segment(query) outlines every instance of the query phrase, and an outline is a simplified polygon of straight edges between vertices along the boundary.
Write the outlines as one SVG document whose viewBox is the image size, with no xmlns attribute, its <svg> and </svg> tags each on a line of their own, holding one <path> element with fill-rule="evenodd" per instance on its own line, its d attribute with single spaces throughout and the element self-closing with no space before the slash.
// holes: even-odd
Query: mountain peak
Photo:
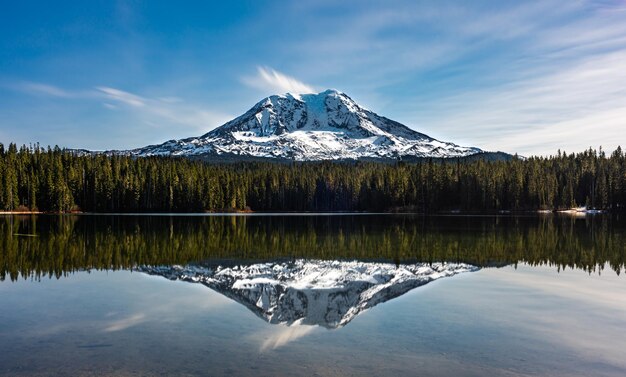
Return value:
<svg viewBox="0 0 626 377">
<path fill-rule="evenodd" d="M 335 89 L 330 88 L 318 93 L 294 93 L 288 92 L 284 95 L 273 95 L 266 98 L 276 97 L 277 98 L 291 98 L 300 101 L 304 101 L 305 98 L 318 97 L 323 97 L 343 95 L 345 96 L 345 94 Z"/>
<path fill-rule="evenodd" d="M 335 95 L 344 94 L 336 89 L 330 88 L 324 91 L 319 93 L 319 94 L 328 95 Z"/>
<path fill-rule="evenodd" d="M 298 94 L 272 95 L 260 101 L 244 114 L 199 137 L 172 141 L 131 151 L 132 154 L 140 156 L 161 155 L 192 156 L 219 156 L 263 158 L 276 158 L 302 161 L 309 160 L 377 159 L 398 159 L 406 157 L 462 157 L 482 152 L 479 148 L 462 147 L 452 143 L 439 141 L 361 107 L 346 94 L 335 89 L 328 89 L 316 94 Z"/>
</svg>

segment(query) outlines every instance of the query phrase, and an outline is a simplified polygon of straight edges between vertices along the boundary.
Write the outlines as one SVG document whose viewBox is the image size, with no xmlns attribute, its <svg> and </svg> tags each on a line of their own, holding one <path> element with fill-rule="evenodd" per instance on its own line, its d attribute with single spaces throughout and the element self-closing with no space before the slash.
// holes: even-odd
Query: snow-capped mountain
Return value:
<svg viewBox="0 0 626 377">
<path fill-rule="evenodd" d="M 301 161 L 376 158 L 429 157 L 460 157 L 478 154 L 484 151 L 477 148 L 459 146 L 452 143 L 439 141 L 409 128 L 399 123 L 376 114 L 360 106 L 345 94 L 334 90 L 327 90 L 318 94 L 294 95 L 274 95 L 262 100 L 244 114 L 202 136 L 170 141 L 126 152 L 138 156 L 172 155 L 177 156 L 233 156 L 257 158 L 277 158 Z"/>
<path fill-rule="evenodd" d="M 352 261 L 297 260 L 288 262 L 272 262 L 228 267 L 203 265 L 171 266 L 142 266 L 137 269 L 148 274 L 164 276 L 169 279 L 200 283 L 244 305 L 261 318 L 273 324 L 298 325 L 316 325 L 332 329 L 344 326 L 365 310 L 404 294 L 412 289 L 443 277 L 452 276 L 459 273 L 478 270 L 477 267 L 465 264 L 424 263 L 401 265 Z"/>
</svg>

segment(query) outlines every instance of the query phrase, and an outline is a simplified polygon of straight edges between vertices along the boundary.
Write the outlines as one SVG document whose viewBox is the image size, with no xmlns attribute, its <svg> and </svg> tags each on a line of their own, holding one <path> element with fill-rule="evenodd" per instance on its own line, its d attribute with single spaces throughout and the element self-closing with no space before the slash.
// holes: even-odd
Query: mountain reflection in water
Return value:
<svg viewBox="0 0 626 377">
<path fill-rule="evenodd" d="M 208 260 L 223 265 L 230 263 L 251 264 L 279 259 L 352 260 L 401 264 L 446 262 L 465 263 L 480 267 L 501 266 L 523 262 L 532 265 L 552 265 L 558 269 L 573 268 L 600 272 L 606 265 L 619 274 L 623 270 L 626 257 L 626 233 L 623 219 L 603 215 L 579 218 L 553 216 L 505 217 L 424 217 L 408 215 L 351 215 L 329 216 L 320 215 L 236 216 L 193 216 L 42 215 L 38 216 L 0 216 L 0 279 L 59 277 L 75 271 L 96 269 L 101 270 L 133 269 L 139 266 L 161 266 L 186 265 Z"/>
<path fill-rule="evenodd" d="M 154 275 L 160 275 L 172 280 L 178 279 L 190 282 L 201 283 L 247 307 L 261 318 L 272 324 L 299 325 L 315 325 L 332 329 L 342 327 L 364 311 L 379 304 L 404 294 L 412 289 L 443 277 L 453 276 L 458 273 L 477 270 L 477 268 L 466 264 L 424 263 L 397 266 L 389 263 L 380 263 L 310 260 L 297 260 L 290 262 L 273 262 L 227 267 L 211 265 L 165 266 L 156 267 L 142 266 L 138 270 Z"/>
</svg>

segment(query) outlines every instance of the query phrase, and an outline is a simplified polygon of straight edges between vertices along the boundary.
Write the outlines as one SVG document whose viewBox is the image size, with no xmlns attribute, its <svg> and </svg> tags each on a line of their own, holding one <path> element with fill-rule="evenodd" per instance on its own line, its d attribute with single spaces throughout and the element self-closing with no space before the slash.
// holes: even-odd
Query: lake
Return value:
<svg viewBox="0 0 626 377">
<path fill-rule="evenodd" d="M 68 215 L 0 216 L 0 376 L 178 375 L 183 376 L 223 375 L 380 376 L 414 375 L 425 376 L 625 376 L 626 368 L 626 221 L 616 216 L 424 216 L 393 214 L 336 214 L 212 215 Z"/>
</svg>

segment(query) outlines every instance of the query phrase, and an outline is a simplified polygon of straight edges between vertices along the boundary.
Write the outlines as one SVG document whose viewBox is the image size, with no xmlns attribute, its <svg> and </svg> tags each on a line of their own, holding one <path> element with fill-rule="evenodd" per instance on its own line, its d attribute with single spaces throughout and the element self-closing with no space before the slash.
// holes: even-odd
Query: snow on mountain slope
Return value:
<svg viewBox="0 0 626 377">
<path fill-rule="evenodd" d="M 462 157 L 482 152 L 479 148 L 462 147 L 452 143 L 439 141 L 411 129 L 399 123 L 378 115 L 360 106 L 345 94 L 334 90 L 328 90 L 317 94 L 295 95 L 273 95 L 261 101 L 243 115 L 199 137 L 175 140 L 130 151 L 132 155 L 143 156 L 165 155 L 190 156 L 223 155 L 291 159 L 300 161 L 375 158 L 398 158 L 403 156 L 424 157 Z"/>
<path fill-rule="evenodd" d="M 273 262 L 229 267 L 200 265 L 174 266 L 142 266 L 137 269 L 148 274 L 164 276 L 169 279 L 200 283 L 244 305 L 261 318 L 273 324 L 300 325 L 317 325 L 332 329 L 344 326 L 365 310 L 406 293 L 412 289 L 443 277 L 452 276 L 459 273 L 478 270 L 478 268 L 467 264 L 424 263 L 401 265 L 352 261 L 296 260 L 292 262 Z"/>
</svg>

